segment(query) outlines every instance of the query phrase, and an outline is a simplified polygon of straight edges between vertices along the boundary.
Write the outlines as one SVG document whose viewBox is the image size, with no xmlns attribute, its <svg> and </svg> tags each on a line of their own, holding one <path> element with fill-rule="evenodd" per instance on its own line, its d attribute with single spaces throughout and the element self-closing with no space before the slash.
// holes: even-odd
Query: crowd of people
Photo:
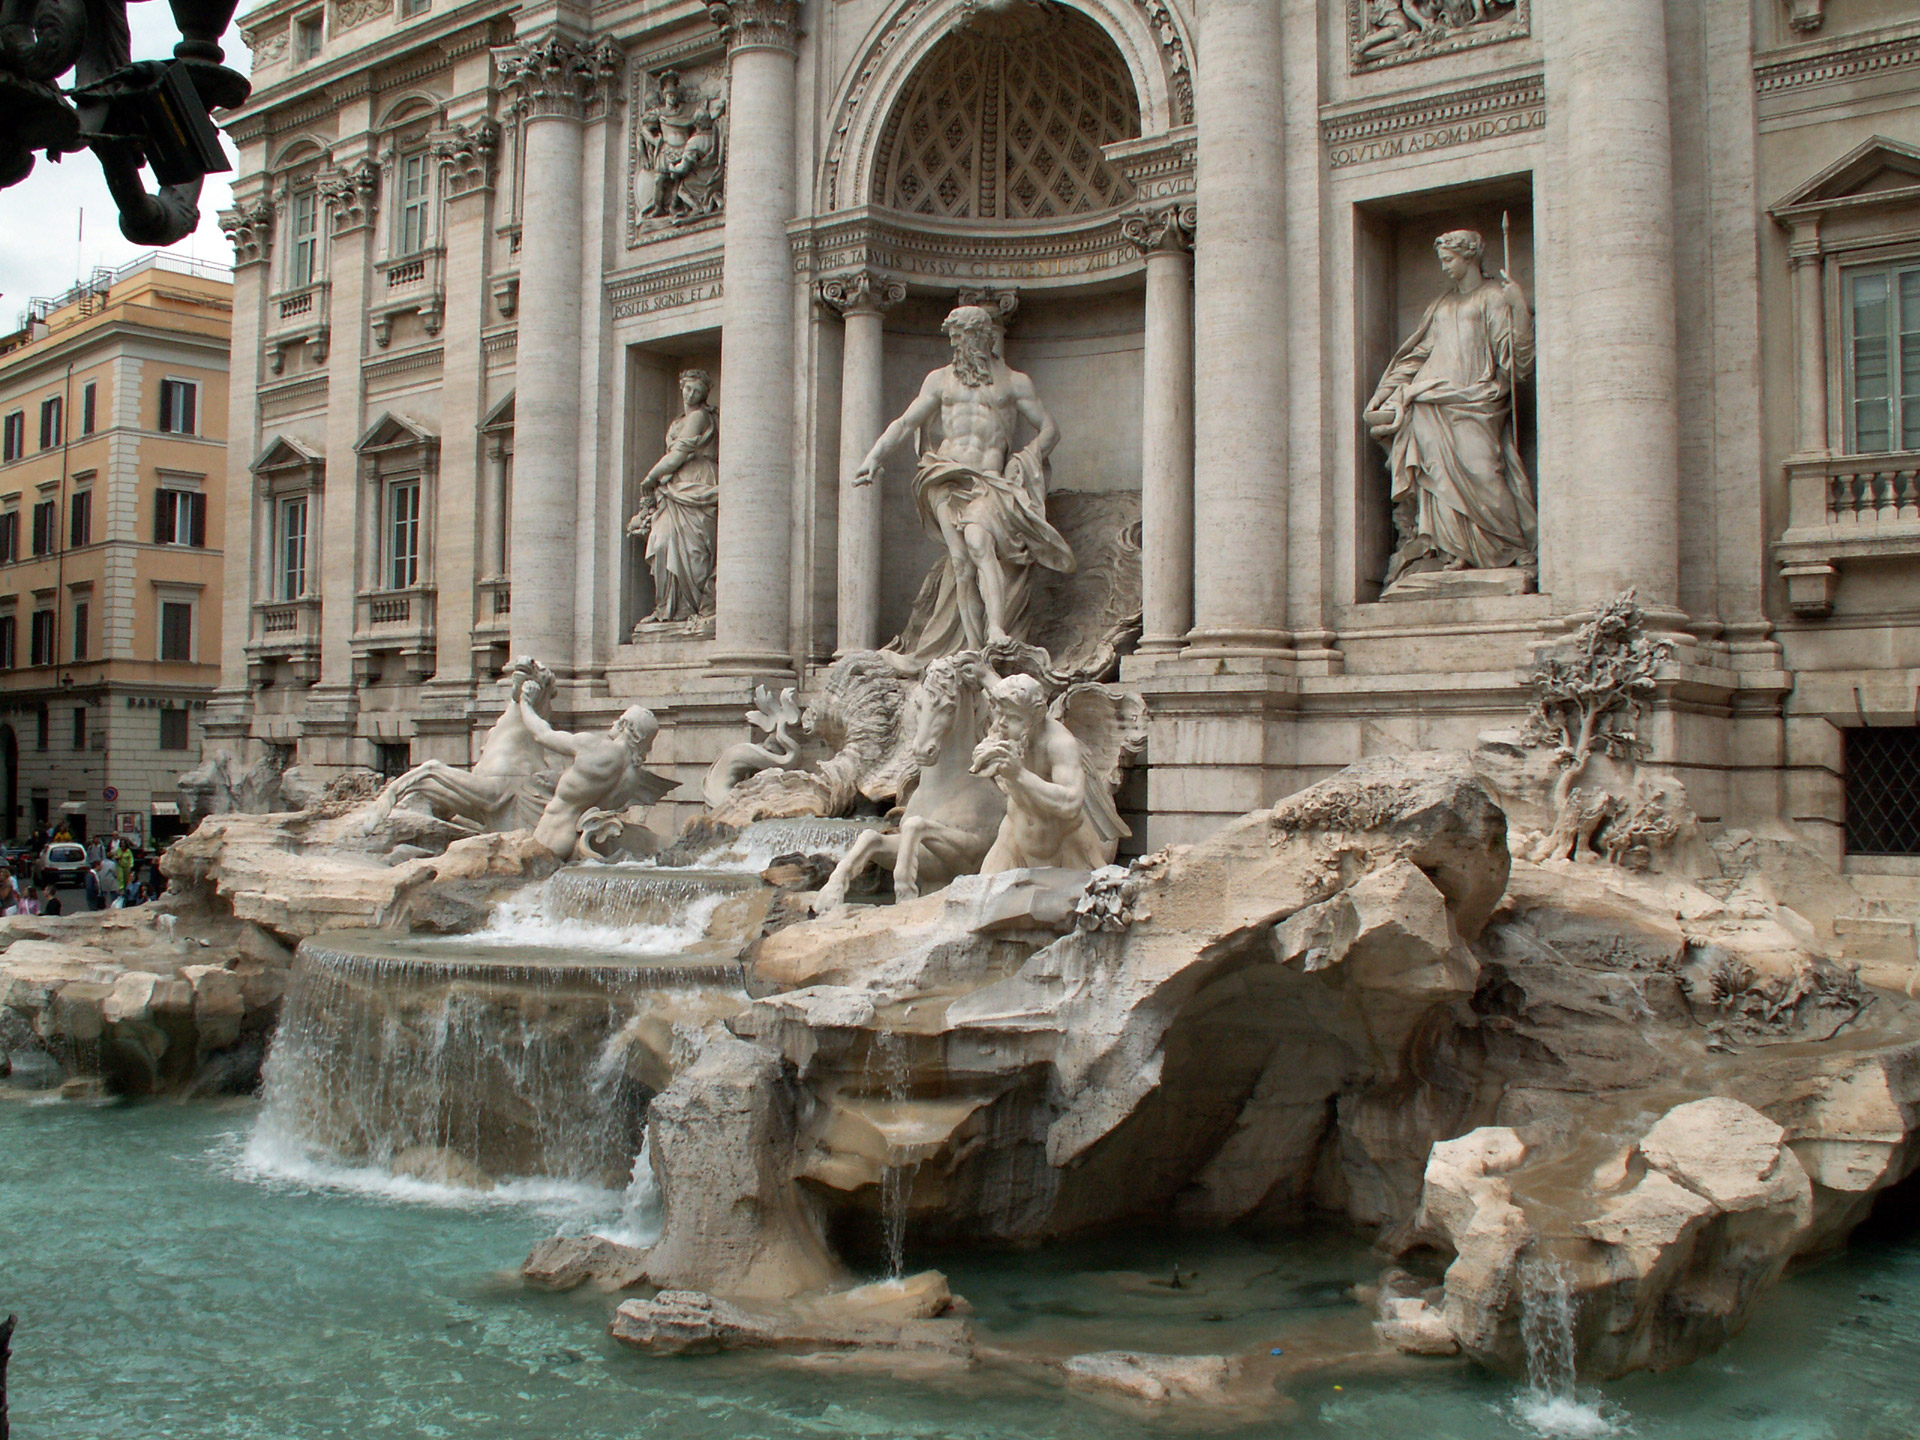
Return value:
<svg viewBox="0 0 1920 1440">
<path fill-rule="evenodd" d="M 137 906 L 159 897 L 168 888 L 157 853 L 143 856 L 134 844 L 116 835 L 89 842 L 78 842 L 66 825 L 41 827 L 12 856 L 10 868 L 0 872 L 0 915 L 39 914 L 60 915 L 65 907 L 54 885 L 36 874 L 48 845 L 63 843 L 85 843 L 87 866 L 81 882 L 87 909 L 96 911 Z"/>
</svg>

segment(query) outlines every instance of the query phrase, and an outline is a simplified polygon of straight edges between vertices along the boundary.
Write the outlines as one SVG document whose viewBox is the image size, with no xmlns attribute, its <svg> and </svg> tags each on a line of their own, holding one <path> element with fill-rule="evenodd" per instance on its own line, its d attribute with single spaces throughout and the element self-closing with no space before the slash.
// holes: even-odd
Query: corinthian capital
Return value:
<svg viewBox="0 0 1920 1440">
<path fill-rule="evenodd" d="M 254 201 L 237 203 L 235 207 L 219 212 L 218 222 L 234 247 L 236 267 L 262 262 L 269 258 L 271 248 L 274 208 L 270 200 L 264 197 Z"/>
<path fill-rule="evenodd" d="M 609 39 L 590 45 L 552 32 L 544 38 L 519 47 L 494 51 L 495 62 L 514 109 L 528 115 L 580 118 L 603 103 L 619 75 L 620 51 Z"/>
<path fill-rule="evenodd" d="M 711 21 L 726 33 L 729 52 L 751 48 L 774 48 L 797 53 L 800 0 L 710 0 L 708 11 Z"/>
<path fill-rule="evenodd" d="M 344 168 L 328 168 L 319 175 L 317 189 L 331 214 L 333 233 L 342 234 L 372 224 L 380 180 L 379 166 L 370 158 L 365 158 Z"/>
<path fill-rule="evenodd" d="M 489 186 L 493 180 L 492 161 L 499 142 L 500 128 L 491 118 L 482 117 L 466 124 L 455 124 L 434 136 L 434 154 L 447 170 L 449 197 L 456 198 Z"/>
<path fill-rule="evenodd" d="M 817 292 L 821 301 L 839 311 L 842 315 L 865 314 L 881 314 L 905 298 L 906 289 L 903 283 L 869 270 L 860 270 L 849 274 L 824 278 L 818 283 Z"/>
<path fill-rule="evenodd" d="M 1123 237 L 1144 255 L 1184 252 L 1190 248 L 1197 220 L 1197 208 L 1191 203 L 1174 203 L 1135 211 L 1123 218 L 1121 225 Z"/>
</svg>

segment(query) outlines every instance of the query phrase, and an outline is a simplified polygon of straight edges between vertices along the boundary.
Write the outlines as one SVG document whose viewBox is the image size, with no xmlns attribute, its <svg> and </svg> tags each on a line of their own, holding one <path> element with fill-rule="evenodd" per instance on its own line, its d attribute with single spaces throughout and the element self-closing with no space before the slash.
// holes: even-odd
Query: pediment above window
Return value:
<svg viewBox="0 0 1920 1440">
<path fill-rule="evenodd" d="M 377 419 L 355 444 L 354 450 L 363 457 L 412 450 L 437 451 L 441 438 L 421 423 L 397 412 L 386 412 Z"/>
<path fill-rule="evenodd" d="M 1853 212 L 1920 202 L 1920 147 L 1877 136 L 1852 150 L 1771 207 L 1769 213 L 1782 224 L 1804 223 L 1834 212 Z"/>
</svg>

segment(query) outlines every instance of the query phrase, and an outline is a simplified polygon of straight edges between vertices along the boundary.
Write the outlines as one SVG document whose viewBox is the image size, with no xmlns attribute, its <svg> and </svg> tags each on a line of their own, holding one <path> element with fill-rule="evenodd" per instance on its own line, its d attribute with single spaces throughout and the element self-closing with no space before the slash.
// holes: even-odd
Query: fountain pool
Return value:
<svg viewBox="0 0 1920 1440">
<path fill-rule="evenodd" d="M 588 1230 L 620 1223 L 622 1192 L 564 1180 L 508 1182 L 483 1195 L 341 1166 L 312 1167 L 257 1143 L 258 1104 L 135 1106 L 2 1102 L 0 1119 L 0 1310 L 19 1314 L 10 1391 L 15 1435 L 131 1440 L 167 1435 L 252 1440 L 395 1435 L 485 1440 L 859 1436 L 986 1440 L 1131 1440 L 1175 1429 L 1166 1417 L 1073 1393 L 1038 1371 L 990 1363 L 969 1374 L 899 1381 L 869 1372 L 804 1370 L 743 1356 L 653 1361 L 620 1349 L 605 1334 L 612 1296 L 530 1294 L 512 1272 L 531 1245 L 557 1226 Z M 1785 1281 L 1744 1336 L 1719 1355 L 1675 1374 L 1634 1377 L 1555 1408 L 1527 1407 L 1525 1389 L 1454 1362 L 1337 1363 L 1285 1377 L 1265 1413 L 1176 1426 L 1233 1440 L 1477 1440 L 1615 1433 L 1651 1440 L 1904 1440 L 1920 1429 L 1920 1238 L 1856 1248 Z M 1351 1236 L 1318 1232 L 1283 1241 L 1127 1236 L 1015 1255 L 908 1257 L 942 1265 L 974 1305 L 983 1342 L 1033 1355 L 1123 1346 L 1189 1353 L 1282 1347 L 1286 1363 L 1337 1353 L 1359 1338 L 1365 1315 L 1345 1294 L 1377 1264 Z"/>
</svg>

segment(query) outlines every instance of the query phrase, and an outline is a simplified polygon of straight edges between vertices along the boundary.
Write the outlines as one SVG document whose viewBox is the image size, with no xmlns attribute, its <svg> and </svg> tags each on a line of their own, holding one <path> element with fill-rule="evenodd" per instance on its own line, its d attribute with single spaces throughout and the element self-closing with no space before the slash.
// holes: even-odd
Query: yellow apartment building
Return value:
<svg viewBox="0 0 1920 1440">
<path fill-rule="evenodd" d="M 15 837 L 64 821 L 77 837 L 115 833 L 162 841 L 179 830 L 177 776 L 199 764 L 204 710 L 219 678 L 222 560 L 232 285 L 229 268 L 155 252 L 29 307 L 19 331 L 0 339 L 0 788 L 0 832 Z"/>
</svg>

